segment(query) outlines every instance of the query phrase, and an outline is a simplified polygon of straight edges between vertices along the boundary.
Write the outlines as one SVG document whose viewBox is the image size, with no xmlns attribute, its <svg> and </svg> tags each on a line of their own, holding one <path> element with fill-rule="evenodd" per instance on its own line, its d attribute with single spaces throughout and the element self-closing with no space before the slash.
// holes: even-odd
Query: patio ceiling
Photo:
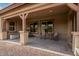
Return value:
<svg viewBox="0 0 79 59">
<path fill-rule="evenodd" d="M 65 13 L 66 13 L 71 9 L 66 5 L 62 5 L 58 6 L 51 8 L 46 9 L 35 12 L 29 13 L 28 17 L 27 18 L 27 23 L 31 22 L 36 21 L 39 19 L 43 19 L 47 18 L 45 19 L 49 18 L 53 17 L 53 16 Z M 20 17 L 18 16 L 14 17 L 10 19 L 18 19 L 19 21 Z"/>
<path fill-rule="evenodd" d="M 11 13 L 8 14 L 3 16 L 4 20 L 5 19 L 16 17 L 20 14 L 23 13 L 29 13 L 29 14 L 28 18 L 31 19 L 33 19 L 37 17 L 38 19 L 38 15 L 40 19 L 40 17 L 44 17 L 46 15 L 51 15 L 49 14 L 56 15 L 62 13 L 64 13 L 68 11 L 70 9 L 76 11 L 78 10 L 76 5 L 72 3 L 73 4 L 69 4 L 65 3 L 64 4 L 62 3 L 60 4 L 46 4 L 48 5 L 45 4 L 44 6 L 33 9 L 29 10 L 28 11 L 26 7 L 24 10 L 19 10 L 15 12 Z M 37 5 L 36 4 L 36 6 L 37 6 Z"/>
<path fill-rule="evenodd" d="M 29 21 L 34 21 L 36 18 L 36 20 L 46 18 L 50 17 L 49 18 L 55 15 L 64 14 L 62 13 L 66 13 L 71 9 L 65 5 L 60 5 L 62 6 L 56 6 L 58 7 L 51 8 L 44 10 L 43 10 L 36 12 L 30 13 L 28 17 Z"/>
</svg>

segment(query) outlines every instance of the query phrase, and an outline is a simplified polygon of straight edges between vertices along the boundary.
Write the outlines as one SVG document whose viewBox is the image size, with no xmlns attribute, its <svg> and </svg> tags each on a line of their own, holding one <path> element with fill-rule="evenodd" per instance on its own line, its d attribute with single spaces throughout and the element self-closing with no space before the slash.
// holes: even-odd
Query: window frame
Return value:
<svg viewBox="0 0 79 59">
<path fill-rule="evenodd" d="M 9 30 L 9 31 L 14 32 L 12 31 L 16 31 L 16 22 L 12 21 L 9 22 Z M 10 23 L 14 23 L 14 25 L 11 25 Z M 10 28 L 11 28 L 15 28 L 12 30 Z"/>
</svg>

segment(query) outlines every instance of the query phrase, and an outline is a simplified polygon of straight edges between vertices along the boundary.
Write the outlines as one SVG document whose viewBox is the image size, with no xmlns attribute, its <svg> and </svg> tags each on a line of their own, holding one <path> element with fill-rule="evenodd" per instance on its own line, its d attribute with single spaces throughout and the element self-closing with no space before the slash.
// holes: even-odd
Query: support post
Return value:
<svg viewBox="0 0 79 59">
<path fill-rule="evenodd" d="M 27 43 L 28 37 L 28 32 L 26 30 L 26 21 L 28 14 L 29 13 L 23 13 L 19 15 L 22 20 L 22 31 L 20 31 L 20 41 L 21 45 L 25 45 Z"/>
<path fill-rule="evenodd" d="M 39 19 L 38 26 L 39 37 L 41 37 L 41 23 Z"/>
<path fill-rule="evenodd" d="M 76 23 L 77 21 L 77 25 L 76 28 L 77 26 L 77 31 L 76 32 L 72 32 L 72 37 L 73 35 L 72 39 L 73 38 L 72 46 L 72 50 L 75 56 L 79 56 L 79 3 L 78 5 L 78 9 L 76 13 L 77 19 Z"/>
<path fill-rule="evenodd" d="M 77 31 L 79 31 L 79 10 L 77 13 Z M 79 8 L 78 7 L 78 9 L 79 9 Z"/>
<path fill-rule="evenodd" d="M 0 17 L 0 40 L 7 39 L 7 32 L 5 31 L 3 31 L 3 27 L 4 19 L 3 21 L 2 17 Z"/>
<path fill-rule="evenodd" d="M 78 51 L 79 47 L 79 32 L 72 32 L 73 39 L 72 42 L 72 50 L 75 56 L 79 56 L 79 54 L 77 54 L 77 51 L 79 53 L 79 49 Z"/>
</svg>

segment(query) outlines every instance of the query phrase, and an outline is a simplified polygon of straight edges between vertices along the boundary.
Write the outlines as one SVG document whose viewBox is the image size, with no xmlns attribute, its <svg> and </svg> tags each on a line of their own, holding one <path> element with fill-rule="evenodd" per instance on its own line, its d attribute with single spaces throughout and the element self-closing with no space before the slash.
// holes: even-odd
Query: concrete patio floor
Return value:
<svg viewBox="0 0 79 59">
<path fill-rule="evenodd" d="M 34 46 L 32 47 L 37 47 L 49 50 L 58 52 L 62 53 L 69 54 L 73 55 L 72 50 L 67 44 L 66 41 L 62 40 L 56 41 L 48 39 L 44 39 L 34 38 L 29 38 L 27 45 Z"/>
<path fill-rule="evenodd" d="M 72 50 L 67 44 L 68 43 L 64 40 L 54 41 L 55 40 L 46 39 L 42 39 L 34 37 L 30 37 L 32 38 L 29 38 L 26 45 L 24 46 L 30 46 L 34 47 L 48 50 L 52 51 L 56 51 L 57 52 L 66 54 L 73 55 Z M 20 40 L 19 39 L 15 39 L 11 40 L 10 39 L 7 41 L 19 43 Z"/>
<path fill-rule="evenodd" d="M 51 53 L 37 49 L 29 47 L 30 46 L 23 46 L 11 43 L 4 41 L 0 41 L 0 56 L 61 56 L 63 55 L 52 53 Z"/>
</svg>

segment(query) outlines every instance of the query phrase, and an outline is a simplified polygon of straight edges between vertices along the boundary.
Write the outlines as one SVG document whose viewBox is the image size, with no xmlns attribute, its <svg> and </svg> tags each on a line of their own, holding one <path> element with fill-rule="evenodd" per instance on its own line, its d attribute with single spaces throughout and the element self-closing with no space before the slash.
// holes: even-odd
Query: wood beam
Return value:
<svg viewBox="0 0 79 59">
<path fill-rule="evenodd" d="M 25 31 L 26 31 L 26 21 L 28 14 L 29 13 L 21 13 L 23 14 L 19 14 L 19 15 L 22 20 L 22 30 Z"/>
<path fill-rule="evenodd" d="M 78 11 L 78 6 L 72 3 L 68 3 L 67 6 L 73 10 L 76 11 Z"/>
</svg>

